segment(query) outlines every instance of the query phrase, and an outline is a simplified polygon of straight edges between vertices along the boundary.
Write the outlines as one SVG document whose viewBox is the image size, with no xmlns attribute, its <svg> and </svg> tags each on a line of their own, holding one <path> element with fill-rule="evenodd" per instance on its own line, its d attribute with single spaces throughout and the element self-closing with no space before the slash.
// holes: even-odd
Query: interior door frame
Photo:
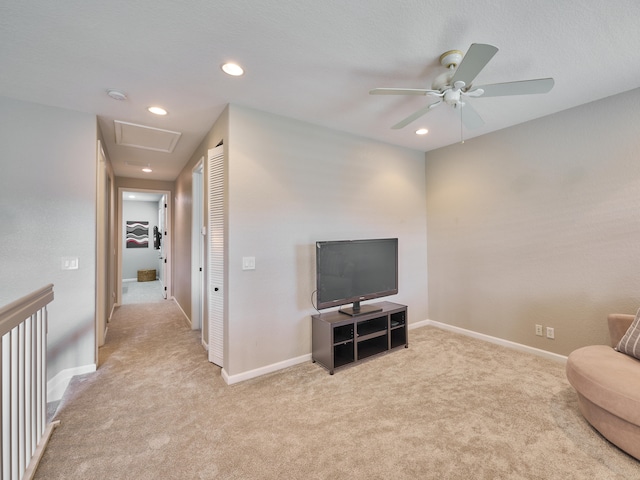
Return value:
<svg viewBox="0 0 640 480">
<path fill-rule="evenodd" d="M 171 213 L 172 205 L 171 203 L 172 195 L 171 191 L 128 187 L 118 187 L 118 208 L 117 231 L 117 262 L 118 268 L 116 298 L 116 305 L 122 305 L 122 291 L 123 253 L 122 248 L 124 231 L 123 230 L 123 194 L 126 192 L 132 192 L 151 193 L 165 195 L 167 207 L 166 212 L 165 232 L 163 232 L 162 239 L 166 248 L 166 279 L 167 299 L 173 299 L 172 268 L 173 263 L 172 246 L 172 230 Z"/>
<path fill-rule="evenodd" d="M 191 261 L 191 326 L 193 330 L 201 329 L 201 342 L 207 349 L 207 344 L 204 334 L 205 329 L 203 327 L 204 318 L 205 284 L 205 259 L 204 255 L 206 228 L 204 213 L 204 157 L 202 157 L 192 170 L 192 225 L 191 240 L 192 238 Z"/>
<path fill-rule="evenodd" d="M 96 177 L 97 187 L 96 216 L 96 316 L 95 320 L 96 336 L 96 364 L 98 359 L 98 348 L 105 343 L 108 322 L 110 318 L 114 299 L 111 294 L 113 290 L 114 261 L 111 255 L 113 239 L 112 229 L 113 215 L 112 211 L 113 205 L 113 180 L 111 171 L 108 169 L 106 157 L 101 140 L 97 140 L 97 173 Z"/>
</svg>

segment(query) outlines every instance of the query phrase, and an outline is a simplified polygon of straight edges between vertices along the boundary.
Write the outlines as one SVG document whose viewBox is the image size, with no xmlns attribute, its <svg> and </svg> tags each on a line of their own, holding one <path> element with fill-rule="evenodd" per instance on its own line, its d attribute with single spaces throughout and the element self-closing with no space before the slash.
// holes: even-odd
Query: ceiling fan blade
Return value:
<svg viewBox="0 0 640 480">
<path fill-rule="evenodd" d="M 515 95 L 540 94 L 549 92 L 555 84 L 553 78 L 545 78 L 543 79 L 539 79 L 511 82 L 485 85 L 476 87 L 475 88 L 484 90 L 484 93 L 479 97 L 491 97 Z"/>
<path fill-rule="evenodd" d="M 452 85 L 457 81 L 463 81 L 467 86 L 470 85 L 478 74 L 486 65 L 497 52 L 498 48 L 494 46 L 486 44 L 472 44 L 460 64 L 457 68 L 450 82 Z"/>
<path fill-rule="evenodd" d="M 395 88 L 375 88 L 377 89 L 370 90 L 369 94 L 374 95 L 435 95 L 442 96 L 441 92 L 436 90 L 424 89 Z"/>
<path fill-rule="evenodd" d="M 467 129 L 473 129 L 478 128 L 484 125 L 484 122 L 477 111 L 473 108 L 469 102 L 465 102 L 461 108 L 462 122 Z"/>
<path fill-rule="evenodd" d="M 422 108 L 390 128 L 394 129 L 400 129 L 424 115 L 430 110 L 441 103 L 443 101 L 438 101 L 428 105 Z"/>
</svg>

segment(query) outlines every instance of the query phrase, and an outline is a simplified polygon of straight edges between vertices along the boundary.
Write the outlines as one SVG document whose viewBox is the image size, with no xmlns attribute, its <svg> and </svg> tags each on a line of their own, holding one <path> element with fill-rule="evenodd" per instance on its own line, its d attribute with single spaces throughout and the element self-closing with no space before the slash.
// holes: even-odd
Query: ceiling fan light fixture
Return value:
<svg viewBox="0 0 640 480">
<path fill-rule="evenodd" d="M 415 133 L 418 135 L 426 135 L 428 133 L 428 129 L 424 128 L 417 129 Z"/>
<path fill-rule="evenodd" d="M 244 71 L 242 67 L 237 64 L 233 63 L 226 63 L 221 66 L 222 70 L 227 74 L 231 76 L 240 76 L 244 74 Z"/>
<path fill-rule="evenodd" d="M 163 108 L 158 106 L 149 106 L 147 110 L 151 113 L 161 116 L 167 115 L 168 112 Z"/>
<path fill-rule="evenodd" d="M 141 170 L 146 173 L 151 173 L 152 171 L 152 169 L 147 167 L 146 167 Z"/>
</svg>

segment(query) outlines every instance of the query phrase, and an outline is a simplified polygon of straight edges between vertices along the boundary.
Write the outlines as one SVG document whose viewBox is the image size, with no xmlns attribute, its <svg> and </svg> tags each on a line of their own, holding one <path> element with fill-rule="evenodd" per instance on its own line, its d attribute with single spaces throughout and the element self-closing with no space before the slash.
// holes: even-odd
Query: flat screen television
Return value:
<svg viewBox="0 0 640 480">
<path fill-rule="evenodd" d="M 398 238 L 393 238 L 381 239 L 352 240 L 336 241 L 316 241 L 316 271 L 317 305 L 318 310 L 342 305 L 353 304 L 352 307 L 340 309 L 341 312 L 352 316 L 382 310 L 374 305 L 361 305 L 360 302 L 398 293 Z"/>
</svg>

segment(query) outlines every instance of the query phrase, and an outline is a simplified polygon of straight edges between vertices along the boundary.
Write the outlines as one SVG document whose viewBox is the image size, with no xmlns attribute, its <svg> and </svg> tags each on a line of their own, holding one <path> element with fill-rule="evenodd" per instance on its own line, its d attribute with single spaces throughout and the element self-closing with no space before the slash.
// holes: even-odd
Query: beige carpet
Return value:
<svg viewBox="0 0 640 480">
<path fill-rule="evenodd" d="M 575 395 L 565 378 L 564 365 L 430 327 L 410 330 L 410 346 L 331 375 L 311 362 L 232 386 L 225 386 L 218 368 L 208 363 L 196 333 L 187 328 L 177 306 L 169 300 L 161 303 L 121 306 L 110 324 L 107 344 L 101 350 L 101 365 L 96 373 L 73 378 L 55 416 L 62 424 L 56 429 L 37 472 L 37 479 L 504 479 L 640 479 L 640 463 L 604 440 L 579 416 Z"/>
</svg>

